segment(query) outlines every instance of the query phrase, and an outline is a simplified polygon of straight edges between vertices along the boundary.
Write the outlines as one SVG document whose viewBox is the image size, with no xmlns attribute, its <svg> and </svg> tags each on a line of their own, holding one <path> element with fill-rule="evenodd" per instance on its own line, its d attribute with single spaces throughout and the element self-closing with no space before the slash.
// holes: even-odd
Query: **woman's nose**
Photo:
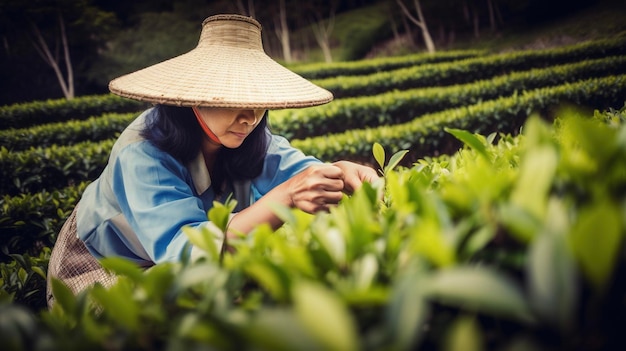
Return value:
<svg viewBox="0 0 626 351">
<path fill-rule="evenodd" d="M 265 111 L 266 110 L 244 110 L 239 114 L 238 119 L 240 123 L 245 123 L 249 125 L 254 125 L 262 118 Z"/>
</svg>

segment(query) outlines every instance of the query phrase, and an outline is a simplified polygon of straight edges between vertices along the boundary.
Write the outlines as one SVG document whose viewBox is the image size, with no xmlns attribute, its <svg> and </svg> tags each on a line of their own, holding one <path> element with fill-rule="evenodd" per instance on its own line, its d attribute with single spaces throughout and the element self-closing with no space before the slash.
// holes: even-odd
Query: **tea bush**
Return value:
<svg viewBox="0 0 626 351">
<path fill-rule="evenodd" d="M 466 145 L 451 156 L 421 159 L 409 168 L 394 168 L 403 153 L 388 158 L 379 146 L 373 148 L 385 181 L 365 185 L 328 213 L 312 216 L 299 211 L 275 208 L 287 223 L 276 232 L 263 225 L 248 236 L 228 241 L 235 250 L 221 254 L 212 248 L 214 232 L 186 230 L 193 243 L 207 251 L 206 257 L 195 262 L 184 256 L 179 263 L 158 264 L 144 271 L 123 259 L 109 258 L 101 263 L 120 277 L 109 291 L 97 285 L 74 297 L 58 280 L 53 284 L 57 301 L 52 310 L 31 314 L 16 305 L 2 305 L 0 336 L 17 350 L 68 349 L 145 349 L 298 350 L 303 349 L 364 350 L 453 349 L 461 343 L 465 349 L 621 349 L 621 326 L 626 315 L 625 263 L 626 205 L 626 128 L 623 111 L 579 117 L 577 111 L 558 111 L 554 126 L 532 116 L 525 124 L 521 135 L 495 134 L 484 136 L 457 129 L 446 130 Z M 208 213 L 216 224 L 228 216 L 233 204 L 218 205 Z"/>
<path fill-rule="evenodd" d="M 510 72 L 550 66 L 581 61 L 609 56 L 626 55 L 626 38 L 620 37 L 611 39 L 592 41 L 565 47 L 543 50 L 530 50 L 490 55 L 434 64 L 426 64 L 375 73 L 365 76 L 342 76 L 313 80 L 313 82 L 331 91 L 336 98 L 374 95 L 396 89 L 403 90 L 421 87 L 427 87 L 466 83 L 481 79 L 485 79 Z"/>
<path fill-rule="evenodd" d="M 294 138 L 299 139 L 364 128 L 405 123 L 424 114 L 475 104 L 524 91 L 567 83 L 572 83 L 582 80 L 626 73 L 626 56 L 611 56 L 597 59 L 514 72 L 489 79 L 479 80 L 465 84 L 404 90 L 400 91 L 395 90 L 372 96 L 337 99 L 331 104 L 300 110 L 271 111 L 270 119 L 272 130 L 290 139 Z"/>
<path fill-rule="evenodd" d="M 371 59 L 365 59 L 356 61 L 322 62 L 299 64 L 288 64 L 287 67 L 296 73 L 307 79 L 320 79 L 341 76 L 364 75 L 406 67 L 429 63 L 437 63 L 451 61 L 484 55 L 486 53 L 478 50 L 462 50 L 458 51 L 443 51 L 435 53 L 420 53 L 401 56 L 384 57 Z"/>
<path fill-rule="evenodd" d="M 514 132 L 519 129 L 531 111 L 538 109 L 546 109 L 562 100 L 602 108 L 624 103 L 625 75 L 615 75 L 536 89 L 521 93 L 416 117 L 409 122 L 373 128 L 353 129 L 343 133 L 314 137 L 291 141 L 294 146 L 325 161 L 332 161 L 340 158 L 371 162 L 371 144 L 376 141 L 397 149 L 411 149 L 412 158 L 418 155 L 432 155 L 437 152 L 446 153 L 451 151 L 450 142 L 441 128 L 445 126 L 466 129 L 483 133 L 494 131 Z M 12 152 L 0 146 L 0 176 L 8 181 L 0 184 L 0 193 L 12 195 L 62 188 L 73 182 L 96 178 L 106 164 L 114 139 L 96 142 L 83 142 L 69 146 L 53 146 L 46 148 L 33 148 L 20 152 Z"/>
<path fill-rule="evenodd" d="M 62 145 L 67 146 L 86 141 L 97 141 L 109 139 L 117 136 L 140 113 L 136 112 L 129 113 L 107 113 L 97 116 L 93 116 L 84 120 L 41 124 L 27 128 L 0 130 L 0 145 L 11 151 L 23 151 L 35 147 L 50 147 L 54 145 Z"/>
<path fill-rule="evenodd" d="M 51 123 L 79 119 L 84 119 L 90 116 L 100 114 L 107 112 L 125 112 L 142 110 L 147 105 L 143 103 L 111 94 L 93 95 L 79 97 L 72 99 L 53 99 L 20 103 L 10 105 L 0 106 L 0 129 L 17 128 L 26 128 L 35 125 L 46 123 Z"/>
</svg>

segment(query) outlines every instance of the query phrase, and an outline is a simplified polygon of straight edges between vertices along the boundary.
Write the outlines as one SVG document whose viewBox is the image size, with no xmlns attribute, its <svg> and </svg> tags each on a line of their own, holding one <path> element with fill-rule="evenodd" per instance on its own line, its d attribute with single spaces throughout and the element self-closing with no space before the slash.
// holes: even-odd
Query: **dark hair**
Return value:
<svg viewBox="0 0 626 351">
<path fill-rule="evenodd" d="M 191 108 L 165 105 L 156 105 L 154 113 L 148 114 L 145 128 L 141 133 L 142 137 L 151 142 L 158 148 L 184 163 L 191 161 L 200 149 L 203 136 L 203 132 Z M 269 142 L 269 136 L 267 124 L 267 111 L 265 117 L 261 119 L 258 125 L 244 141 L 240 147 L 233 149 L 223 147 L 219 150 L 216 160 L 216 165 L 210 177 L 216 193 L 220 194 L 224 189 L 224 181 L 229 180 L 242 180 L 253 179 L 261 173 Z"/>
</svg>

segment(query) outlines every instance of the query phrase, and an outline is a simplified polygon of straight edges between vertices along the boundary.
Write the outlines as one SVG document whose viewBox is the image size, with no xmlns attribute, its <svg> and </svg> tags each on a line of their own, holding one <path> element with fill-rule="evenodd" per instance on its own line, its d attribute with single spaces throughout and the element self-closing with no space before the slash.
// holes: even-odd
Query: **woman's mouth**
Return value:
<svg viewBox="0 0 626 351">
<path fill-rule="evenodd" d="M 230 132 L 234 135 L 239 138 L 243 138 L 242 139 L 247 137 L 247 133 L 243 132 L 236 132 L 232 131 L 234 132 Z"/>
</svg>

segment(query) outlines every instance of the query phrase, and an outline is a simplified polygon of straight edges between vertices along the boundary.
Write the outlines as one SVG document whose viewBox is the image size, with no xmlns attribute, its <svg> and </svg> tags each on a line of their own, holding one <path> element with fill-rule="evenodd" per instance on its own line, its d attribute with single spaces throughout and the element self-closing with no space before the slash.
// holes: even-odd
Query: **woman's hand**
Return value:
<svg viewBox="0 0 626 351">
<path fill-rule="evenodd" d="M 233 217 L 229 225 L 229 235 L 236 235 L 236 233 L 248 233 L 257 225 L 261 223 L 268 223 L 275 229 L 282 225 L 282 221 L 274 212 L 271 205 L 278 203 L 286 206 L 298 208 L 310 214 L 320 211 L 328 211 L 342 200 L 344 192 L 351 193 L 360 187 L 363 182 L 374 182 L 380 178 L 374 169 L 348 161 L 340 161 L 333 164 L 323 164 L 311 166 L 272 190 L 256 202 Z"/>
<path fill-rule="evenodd" d="M 343 196 L 342 192 L 345 187 L 344 180 L 344 173 L 342 168 L 329 164 L 311 166 L 302 172 L 288 180 L 284 185 L 287 189 L 289 195 L 291 207 L 296 207 L 308 213 L 314 213 L 320 211 L 327 211 L 341 200 Z"/>
<path fill-rule="evenodd" d="M 376 171 L 373 168 L 348 161 L 338 161 L 332 164 L 338 167 L 343 171 L 344 190 L 343 191 L 348 194 L 352 193 L 359 188 L 360 188 L 363 182 L 373 183 L 380 178 Z"/>
<path fill-rule="evenodd" d="M 372 183 L 379 179 L 379 177 L 373 168 L 347 161 L 339 161 L 332 164 L 328 164 L 312 166 L 307 169 L 286 182 L 291 201 L 291 207 L 296 207 L 306 212 L 311 213 L 319 211 L 327 211 L 333 206 L 337 204 L 343 197 L 343 193 L 350 194 L 362 186 L 363 182 L 368 182 Z"/>
</svg>

